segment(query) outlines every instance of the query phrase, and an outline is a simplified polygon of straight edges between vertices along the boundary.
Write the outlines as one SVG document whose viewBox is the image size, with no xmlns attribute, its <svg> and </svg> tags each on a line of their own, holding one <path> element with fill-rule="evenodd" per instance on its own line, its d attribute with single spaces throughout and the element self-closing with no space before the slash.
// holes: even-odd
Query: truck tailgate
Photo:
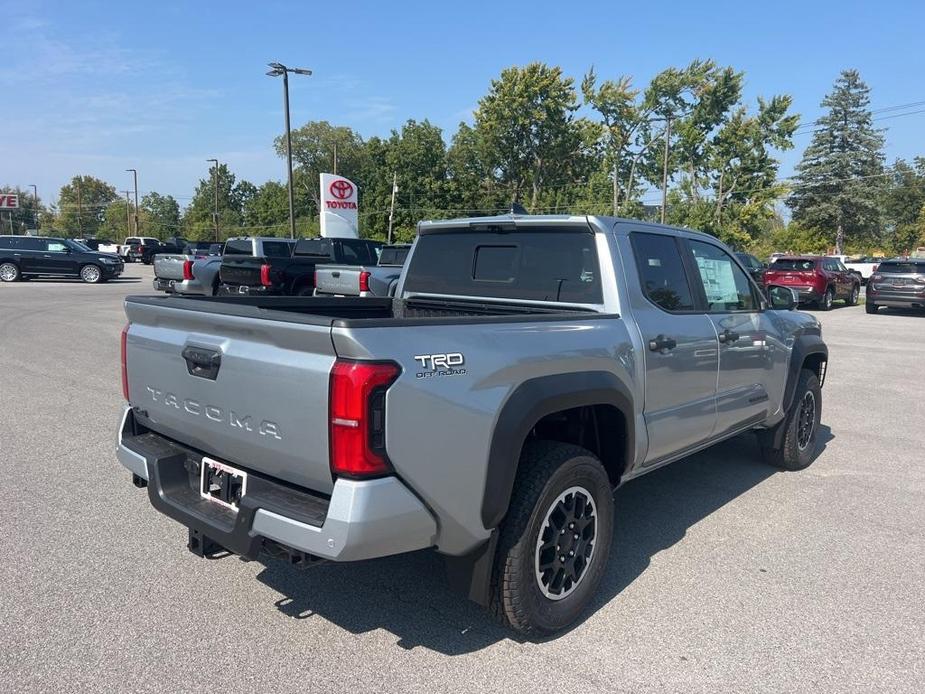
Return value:
<svg viewBox="0 0 925 694">
<path fill-rule="evenodd" d="M 261 284 L 261 266 L 267 262 L 267 258 L 246 256 L 247 257 L 223 257 L 220 270 L 220 282 L 231 285 L 243 285 L 256 286 Z"/>
<path fill-rule="evenodd" d="M 126 358 L 130 401 L 142 423 L 158 433 L 202 451 L 205 455 L 324 493 L 330 493 L 333 487 L 328 450 L 328 398 L 329 376 L 335 357 L 328 324 L 312 324 L 250 318 L 133 302 L 130 296 L 125 305 L 129 323 L 126 339 Z"/>
<path fill-rule="evenodd" d="M 351 296 L 360 296 L 360 273 L 367 268 L 358 266 L 338 265 L 317 265 L 315 271 L 315 288 L 317 293 Z"/>
<path fill-rule="evenodd" d="M 190 256 L 174 254 L 157 254 L 154 258 L 154 273 L 157 278 L 179 280 L 183 280 L 183 265 L 186 260 L 190 259 Z"/>
</svg>

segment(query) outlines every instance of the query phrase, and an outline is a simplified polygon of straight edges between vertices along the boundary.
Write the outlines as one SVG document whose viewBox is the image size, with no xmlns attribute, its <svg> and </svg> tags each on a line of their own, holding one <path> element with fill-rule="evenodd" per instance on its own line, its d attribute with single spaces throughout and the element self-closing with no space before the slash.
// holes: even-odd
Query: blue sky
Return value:
<svg viewBox="0 0 925 694">
<path fill-rule="evenodd" d="M 748 103 L 760 95 L 793 94 L 794 108 L 807 122 L 820 114 L 819 103 L 841 69 L 855 66 L 873 89 L 873 109 L 925 100 L 924 2 L 799 2 L 629 3 L 585 1 L 579 3 L 308 2 L 156 2 L 0 2 L 2 68 L 0 72 L 0 184 L 37 185 L 44 200 L 54 199 L 60 186 L 77 172 L 102 177 L 121 190 L 130 186 L 129 166 L 139 169 L 139 189 L 172 194 L 185 204 L 207 169 L 206 158 L 218 157 L 238 175 L 256 183 L 284 177 L 284 162 L 273 153 L 272 140 L 282 129 L 281 83 L 263 75 L 270 60 L 314 69 L 313 78 L 292 78 L 291 99 L 294 126 L 315 118 L 351 126 L 365 136 L 386 135 L 408 118 L 427 119 L 442 127 L 447 141 L 504 67 L 539 60 L 559 65 L 578 81 L 592 63 L 601 78 L 629 74 L 642 86 L 657 71 L 702 56 L 745 71 Z M 884 119 L 888 159 L 925 154 L 925 113 Z M 782 175 L 789 175 L 809 137 L 798 137 L 795 150 L 782 155 Z"/>
</svg>

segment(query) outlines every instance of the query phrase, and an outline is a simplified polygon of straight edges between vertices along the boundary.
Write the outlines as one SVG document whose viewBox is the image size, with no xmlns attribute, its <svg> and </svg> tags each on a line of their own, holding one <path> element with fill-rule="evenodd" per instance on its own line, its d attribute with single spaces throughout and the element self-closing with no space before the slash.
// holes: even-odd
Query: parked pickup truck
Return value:
<svg viewBox="0 0 925 694">
<path fill-rule="evenodd" d="M 179 298 L 131 295 L 124 303 L 128 321 L 122 336 L 123 389 L 127 404 L 118 433 L 117 456 L 155 508 L 189 528 L 189 548 L 202 556 L 225 549 L 249 558 L 265 553 L 300 564 L 318 560 L 351 561 L 432 548 L 446 557 L 451 582 L 511 627 L 531 637 L 559 631 L 577 619 L 594 595 L 608 564 L 614 525 L 613 489 L 634 478 L 739 433 L 755 431 L 766 460 L 787 470 L 805 469 L 816 457 L 827 350 L 817 318 L 794 310 L 796 298 L 790 288 L 770 287 L 765 296 L 731 252 L 712 236 L 687 230 L 605 217 L 506 216 L 421 223 L 395 298 L 258 297 Z"/>
<path fill-rule="evenodd" d="M 226 256 L 223 260 L 220 272 L 221 283 L 220 294 L 229 295 L 274 295 L 309 296 L 314 293 L 316 266 L 328 263 L 336 263 L 354 266 L 376 264 L 377 249 L 384 245 L 380 242 L 357 239 L 331 238 L 317 238 L 295 240 L 291 255 L 271 255 L 261 256 L 258 252 L 252 257 L 230 258 Z"/>
<path fill-rule="evenodd" d="M 373 266 L 362 265 L 358 266 L 344 265 L 318 265 L 315 271 L 315 296 L 393 296 L 405 261 L 410 250 L 409 244 L 383 246 L 379 251 L 378 264 Z"/>
<path fill-rule="evenodd" d="M 171 293 L 201 295 L 215 295 L 218 287 L 218 270 L 221 260 L 224 244 L 209 242 L 189 242 L 181 254 L 159 254 L 154 257 L 154 268 L 155 278 L 152 283 L 155 290 Z"/>
<path fill-rule="evenodd" d="M 151 247 L 156 248 L 160 246 L 160 240 L 153 237 L 127 237 L 123 244 L 102 245 L 98 247 L 99 252 L 118 255 L 125 262 L 132 262 L 141 261 L 143 257 L 145 247 Z"/>
</svg>

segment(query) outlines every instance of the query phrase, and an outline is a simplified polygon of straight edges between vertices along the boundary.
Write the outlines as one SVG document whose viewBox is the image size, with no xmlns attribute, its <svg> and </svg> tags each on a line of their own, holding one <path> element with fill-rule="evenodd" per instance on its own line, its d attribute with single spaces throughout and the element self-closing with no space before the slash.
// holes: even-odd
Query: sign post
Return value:
<svg viewBox="0 0 925 694">
<path fill-rule="evenodd" d="M 19 208 L 19 195 L 16 193 L 0 193 L 0 210 L 5 209 L 9 211 L 8 213 L 10 228 L 10 236 L 15 233 L 12 215 L 12 211 Z"/>
<path fill-rule="evenodd" d="M 358 229 L 358 193 L 357 186 L 351 181 L 341 176 L 327 173 L 320 173 L 320 198 L 321 202 L 320 223 L 320 232 L 322 237 L 359 238 Z"/>
</svg>

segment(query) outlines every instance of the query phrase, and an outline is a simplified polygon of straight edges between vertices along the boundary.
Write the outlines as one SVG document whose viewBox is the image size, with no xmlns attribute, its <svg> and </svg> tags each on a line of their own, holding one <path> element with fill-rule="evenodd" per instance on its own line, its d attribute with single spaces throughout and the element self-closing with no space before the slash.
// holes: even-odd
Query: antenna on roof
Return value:
<svg viewBox="0 0 925 694">
<path fill-rule="evenodd" d="M 510 208 L 510 215 L 528 215 L 529 213 L 518 201 L 512 201 Z"/>
</svg>

